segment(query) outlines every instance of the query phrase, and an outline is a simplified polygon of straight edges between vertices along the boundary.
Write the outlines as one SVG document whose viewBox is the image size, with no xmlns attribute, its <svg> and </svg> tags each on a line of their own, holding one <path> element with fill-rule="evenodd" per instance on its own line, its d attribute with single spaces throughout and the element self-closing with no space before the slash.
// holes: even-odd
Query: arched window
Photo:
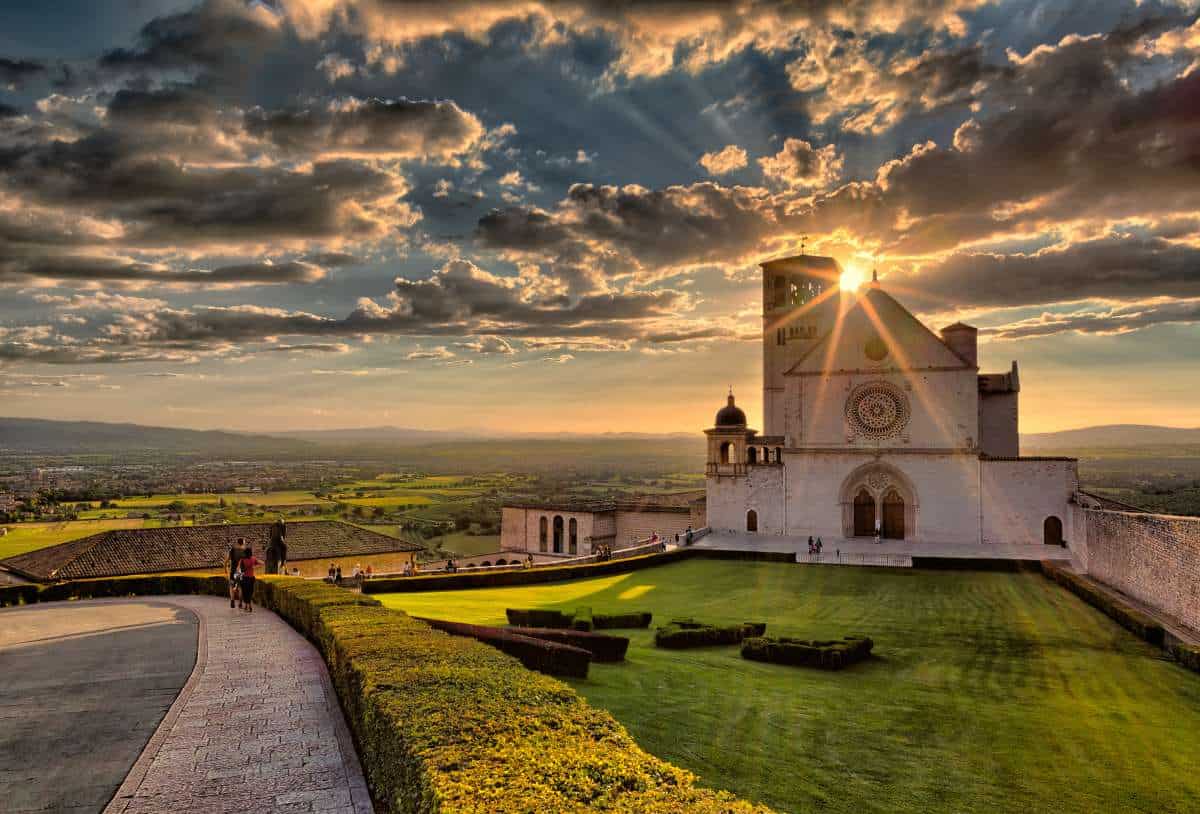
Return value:
<svg viewBox="0 0 1200 814">
<path fill-rule="evenodd" d="M 783 447 L 775 447 L 775 463 L 783 463 L 782 455 L 783 455 Z"/>
<path fill-rule="evenodd" d="M 732 446 L 731 442 L 723 442 L 720 446 L 720 464 L 729 464 Z"/>
<path fill-rule="evenodd" d="M 752 509 L 747 512 L 746 519 L 746 532 L 758 532 L 758 521 L 757 512 Z"/>
<path fill-rule="evenodd" d="M 553 553 L 563 553 L 564 521 L 562 516 L 555 516 L 553 522 Z"/>
<path fill-rule="evenodd" d="M 757 464 L 757 447 L 749 447 L 747 451 L 747 462 L 750 464 Z"/>
<path fill-rule="evenodd" d="M 507 561 L 505 559 L 501 558 L 496 561 L 496 565 L 498 566 L 502 566 L 507 564 Z"/>
<path fill-rule="evenodd" d="M 578 546 L 577 522 L 576 518 L 570 518 L 568 528 L 568 552 L 571 554 L 577 554 Z"/>
<path fill-rule="evenodd" d="M 541 516 L 539 524 L 539 552 L 545 552 L 548 550 L 548 518 L 545 516 Z"/>
<path fill-rule="evenodd" d="M 481 564 L 482 567 L 489 567 L 493 564 L 489 561 L 483 561 Z"/>
<path fill-rule="evenodd" d="M 1048 545 L 1056 545 L 1060 546 L 1064 545 L 1063 532 L 1063 525 L 1061 519 L 1056 516 L 1048 516 L 1044 522 L 1044 543 Z"/>
</svg>

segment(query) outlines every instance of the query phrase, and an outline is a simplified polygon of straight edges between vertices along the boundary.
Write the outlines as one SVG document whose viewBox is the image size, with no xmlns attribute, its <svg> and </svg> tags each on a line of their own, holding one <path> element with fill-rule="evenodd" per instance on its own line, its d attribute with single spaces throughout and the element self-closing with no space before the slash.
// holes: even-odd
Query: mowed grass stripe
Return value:
<svg viewBox="0 0 1200 814">
<path fill-rule="evenodd" d="M 475 623 L 504 624 L 504 607 L 592 608 L 594 613 L 651 609 L 659 623 L 678 615 L 718 622 L 767 621 L 770 634 L 822 637 L 864 632 L 875 639 L 878 658 L 837 674 L 744 661 L 735 647 L 682 651 L 657 650 L 650 631 L 627 631 L 632 644 L 626 664 L 592 666 L 589 680 L 570 682 L 592 702 L 613 712 L 647 750 L 697 772 L 705 782 L 787 811 L 876 812 L 1200 812 L 1200 680 L 1074 596 L 1039 575 L 793 566 L 699 560 L 598 579 L 541 586 L 383 596 L 385 603 L 415 613 Z"/>
</svg>

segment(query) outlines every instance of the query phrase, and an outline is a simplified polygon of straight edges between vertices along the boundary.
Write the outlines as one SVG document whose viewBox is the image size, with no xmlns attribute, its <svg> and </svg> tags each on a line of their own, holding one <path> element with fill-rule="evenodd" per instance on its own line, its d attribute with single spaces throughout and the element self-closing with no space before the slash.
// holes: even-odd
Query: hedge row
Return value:
<svg viewBox="0 0 1200 814">
<path fill-rule="evenodd" d="M 594 625 L 593 616 L 590 607 L 577 608 L 570 624 L 570 628 L 577 631 L 588 632 L 592 630 Z"/>
<path fill-rule="evenodd" d="M 362 590 L 367 594 L 444 590 L 538 584 L 625 573 L 648 567 L 675 562 L 689 557 L 696 553 L 698 549 L 683 548 L 665 552 L 578 565 L 544 566 L 515 570 L 464 572 L 389 578 L 374 578 L 363 583 Z"/>
<path fill-rule="evenodd" d="M 532 609 L 506 609 L 506 616 L 509 624 L 514 626 L 544 628 L 570 628 L 575 615 L 556 610 Z"/>
<path fill-rule="evenodd" d="M 1195 672 L 1200 673 L 1200 647 L 1190 645 L 1179 642 L 1174 642 L 1168 648 L 1169 653 L 1182 665 Z"/>
<path fill-rule="evenodd" d="M 868 637 L 849 636 L 839 640 L 821 641 L 783 637 L 775 638 L 753 637 L 742 641 L 741 654 L 744 659 L 796 666 L 807 666 L 830 670 L 839 670 L 868 658 L 873 647 L 873 641 Z"/>
<path fill-rule="evenodd" d="M 508 631 L 515 634 L 553 642 L 558 642 L 589 651 L 594 662 L 616 662 L 624 660 L 629 644 L 628 638 L 588 631 L 523 627 L 510 627 Z"/>
<path fill-rule="evenodd" d="M 482 642 L 518 659 L 526 668 L 551 675 L 586 678 L 592 655 L 590 650 L 565 642 L 555 641 L 548 638 L 525 635 L 510 629 L 453 622 L 428 618 L 416 617 L 435 629 L 457 636 L 466 636 Z"/>
<path fill-rule="evenodd" d="M 736 644 L 749 637 L 760 636 L 765 632 L 766 623 L 746 623 L 722 626 L 708 624 L 689 619 L 671 620 L 668 625 L 660 626 L 655 633 L 655 645 L 662 648 L 677 649 L 721 645 Z"/>
<path fill-rule="evenodd" d="M 315 643 L 325 660 L 356 741 L 370 790 L 382 809 L 398 814 L 514 814 L 521 812 L 609 812 L 613 814 L 771 814 L 769 809 L 739 800 L 726 792 L 698 788 L 692 774 L 644 752 L 608 713 L 589 706 L 574 690 L 555 679 L 523 669 L 516 660 L 472 639 L 443 634 L 401 612 L 383 608 L 375 600 L 328 585 L 293 578 L 262 577 L 255 596 Z M 226 595 L 226 579 L 188 576 L 100 580 L 2 595 L 33 600 L 174 593 Z"/>
<path fill-rule="evenodd" d="M 1042 569 L 1043 573 L 1107 615 L 1119 624 L 1148 642 L 1159 646 L 1163 645 L 1165 632 L 1163 626 L 1149 616 L 1112 596 L 1098 587 L 1088 579 L 1050 563 L 1043 563 Z"/>
<path fill-rule="evenodd" d="M 652 619 L 651 612 L 632 612 L 616 614 L 592 614 L 590 608 L 579 608 L 573 614 L 558 610 L 538 609 L 523 609 L 507 608 L 505 614 L 510 625 L 522 627 L 559 629 L 573 629 L 583 631 L 598 629 L 648 628 Z"/>
<path fill-rule="evenodd" d="M 631 612 L 616 614 L 596 614 L 592 616 L 593 627 L 599 630 L 606 629 L 649 628 L 653 615 L 649 612 Z"/>
</svg>

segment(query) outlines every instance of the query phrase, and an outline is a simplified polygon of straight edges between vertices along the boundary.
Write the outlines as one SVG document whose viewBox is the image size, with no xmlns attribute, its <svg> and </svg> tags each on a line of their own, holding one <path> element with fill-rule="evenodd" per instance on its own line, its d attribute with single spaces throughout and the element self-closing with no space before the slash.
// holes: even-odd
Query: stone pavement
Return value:
<svg viewBox="0 0 1200 814">
<path fill-rule="evenodd" d="M 0 609 L 0 810 L 7 812 L 54 812 L 58 814 L 98 814 L 113 796 L 192 673 L 196 651 L 198 623 L 193 612 L 149 599 L 54 603 Z"/>
<path fill-rule="evenodd" d="M 1071 561 L 1071 554 L 1067 548 L 1057 546 L 1031 545 L 962 543 L 915 543 L 906 541 L 886 540 L 877 545 L 872 540 L 833 538 L 823 540 L 823 554 L 826 559 L 832 558 L 839 549 L 843 555 L 889 555 L 942 557 L 975 559 L 979 558 L 998 559 Z M 785 552 L 801 552 L 802 558 L 807 559 L 807 536 L 801 537 L 744 533 L 714 533 L 704 536 L 693 545 L 699 548 Z"/>
<path fill-rule="evenodd" d="M 196 670 L 107 809 L 105 814 L 200 814 L 278 812 L 330 812 L 334 814 L 369 814 L 373 811 L 362 772 L 323 661 L 313 646 L 276 615 L 259 607 L 251 614 L 229 609 L 227 601 L 211 597 L 178 596 L 164 599 L 194 611 L 202 622 Z"/>
</svg>

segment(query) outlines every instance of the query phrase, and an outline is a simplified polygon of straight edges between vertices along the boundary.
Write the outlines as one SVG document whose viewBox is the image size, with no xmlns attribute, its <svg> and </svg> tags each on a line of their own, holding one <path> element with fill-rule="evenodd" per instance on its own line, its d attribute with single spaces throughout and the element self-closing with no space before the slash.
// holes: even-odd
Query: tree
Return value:
<svg viewBox="0 0 1200 814">
<path fill-rule="evenodd" d="M 382 506 L 376 506 L 373 512 L 374 517 L 379 518 L 383 518 L 386 513 Z"/>
</svg>

